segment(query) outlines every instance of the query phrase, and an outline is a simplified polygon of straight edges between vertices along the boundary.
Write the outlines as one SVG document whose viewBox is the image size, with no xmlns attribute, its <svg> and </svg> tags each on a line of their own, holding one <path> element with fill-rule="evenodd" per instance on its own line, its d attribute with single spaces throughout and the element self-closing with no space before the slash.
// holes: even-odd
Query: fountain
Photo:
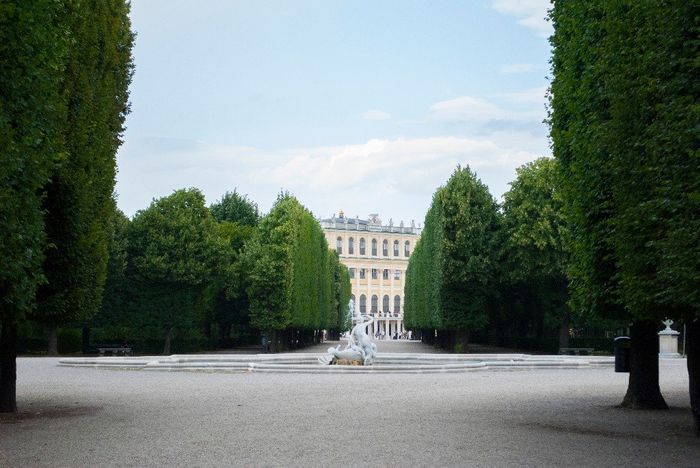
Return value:
<svg viewBox="0 0 700 468">
<path fill-rule="evenodd" d="M 319 363 L 326 365 L 360 365 L 367 366 L 372 364 L 376 356 L 376 344 L 372 342 L 366 330 L 369 325 L 373 323 L 374 319 L 366 316 L 361 316 L 359 322 L 354 326 L 347 339 L 348 343 L 345 349 L 341 350 L 341 344 L 334 348 L 327 348 L 329 356 L 318 357 Z M 352 299 L 349 306 L 350 311 L 352 304 Z"/>
</svg>

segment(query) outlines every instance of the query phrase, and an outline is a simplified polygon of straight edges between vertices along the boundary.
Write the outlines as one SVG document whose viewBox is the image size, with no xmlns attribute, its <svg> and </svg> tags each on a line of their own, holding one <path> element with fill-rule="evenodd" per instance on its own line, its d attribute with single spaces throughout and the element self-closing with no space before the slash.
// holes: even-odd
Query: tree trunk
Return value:
<svg viewBox="0 0 700 468">
<path fill-rule="evenodd" d="M 465 330 L 460 330 L 454 333 L 454 340 L 452 352 L 459 353 L 468 353 L 468 332 Z"/>
<path fill-rule="evenodd" d="M 686 334 L 687 343 L 686 341 L 687 364 L 689 379 L 689 384 L 690 402 L 691 406 L 696 412 L 700 412 L 700 319 L 696 319 L 687 323 Z"/>
<path fill-rule="evenodd" d="M 48 329 L 48 356 L 58 356 L 57 339 L 57 327 L 52 325 Z"/>
<path fill-rule="evenodd" d="M 173 327 L 169 327 L 166 332 L 164 347 L 163 354 L 166 355 L 170 355 L 171 353 L 171 344 L 173 336 L 173 331 L 174 331 Z"/>
<path fill-rule="evenodd" d="M 654 321 L 636 321 L 631 325 L 630 373 L 628 389 L 621 406 L 637 409 L 669 409 L 660 391 L 659 382 L 659 341 L 657 333 L 658 327 Z"/>
<path fill-rule="evenodd" d="M 559 348 L 569 348 L 569 338 L 570 318 L 570 314 L 567 312 L 562 315 L 560 322 L 559 333 Z"/>
<path fill-rule="evenodd" d="M 83 354 L 89 354 L 90 352 L 90 330 L 89 326 L 85 325 L 82 328 L 82 350 Z"/>
<path fill-rule="evenodd" d="M 16 400 L 16 355 L 17 327 L 15 323 L 8 320 L 0 322 L 0 413 L 9 413 L 17 411 Z"/>
</svg>

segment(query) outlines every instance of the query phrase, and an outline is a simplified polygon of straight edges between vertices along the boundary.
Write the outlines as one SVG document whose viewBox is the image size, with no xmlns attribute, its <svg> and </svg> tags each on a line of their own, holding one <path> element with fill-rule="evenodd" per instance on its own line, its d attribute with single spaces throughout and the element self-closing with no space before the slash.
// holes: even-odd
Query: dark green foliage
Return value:
<svg viewBox="0 0 700 468">
<path fill-rule="evenodd" d="M 45 236 L 42 206 L 45 194 L 43 189 L 50 177 L 55 166 L 64 156 L 60 135 L 63 129 L 64 102 L 61 95 L 64 61 L 69 35 L 65 26 L 59 23 L 62 2 L 50 0 L 39 0 L 31 2 L 0 2 L 0 237 L 0 255 L 3 265 L 0 271 L 0 319 L 4 322 L 17 320 L 34 307 L 36 288 L 45 280 L 41 267 L 45 245 Z"/>
<path fill-rule="evenodd" d="M 561 347 L 567 347 L 569 315 L 566 305 L 568 297 L 566 270 L 568 265 L 568 225 L 565 217 L 561 193 L 558 189 L 557 166 L 556 159 L 541 158 L 517 169 L 518 178 L 511 184 L 511 189 L 504 195 L 502 244 L 501 249 L 501 300 L 506 313 L 500 325 L 501 333 L 531 334 L 542 340 L 546 325 L 560 328 Z"/>
<path fill-rule="evenodd" d="M 670 313 L 698 312 L 700 275 L 700 175 L 698 81 L 698 26 L 700 7 L 692 2 L 668 1 L 656 3 L 641 2 L 603 3 L 596 6 L 576 3 L 557 3 L 552 15 L 555 24 L 551 121 L 554 152 L 561 165 L 564 178 L 564 191 L 572 219 L 574 247 L 578 261 L 573 266 L 577 297 L 586 308 L 603 314 L 618 313 L 631 318 L 662 318 Z"/>
<path fill-rule="evenodd" d="M 559 160 L 563 177 L 563 192 L 572 226 L 573 259 L 570 270 L 575 305 L 589 312 L 633 321 L 639 345 L 653 341 L 654 327 L 647 325 L 668 316 L 692 318 L 698 315 L 700 272 L 700 172 L 698 82 L 700 4 L 673 0 L 658 2 L 555 2 L 551 17 L 554 24 L 551 101 L 551 131 L 554 155 Z M 656 382 L 641 382 L 641 378 L 658 376 L 658 364 L 652 354 L 636 351 L 633 339 L 630 389 L 647 389 L 633 392 L 633 406 L 664 407 Z M 635 355 L 646 362 L 637 366 Z"/>
<path fill-rule="evenodd" d="M 66 156 L 56 168 L 46 189 L 48 194 L 44 202 L 46 231 L 49 243 L 43 267 L 48 280 L 39 292 L 36 318 L 52 326 L 71 320 L 89 319 L 99 307 L 107 269 L 110 218 L 114 209 L 112 195 L 115 181 L 116 165 L 115 159 L 128 109 L 128 86 L 131 80 L 132 68 L 131 52 L 133 37 L 128 16 L 129 6 L 122 0 L 75 0 L 67 3 L 61 19 L 70 32 L 70 46 L 65 63 L 63 93 L 66 105 L 66 115 L 62 133 Z"/>
<path fill-rule="evenodd" d="M 405 296 L 406 326 L 410 328 L 435 329 L 465 334 L 468 330 L 483 328 L 488 321 L 489 313 L 493 306 L 497 256 L 497 237 L 499 221 L 496 203 L 485 185 L 467 168 L 457 168 L 446 185 L 435 192 L 432 204 L 426 217 L 423 233 L 409 261 Z"/>
<path fill-rule="evenodd" d="M 119 210 L 115 208 L 111 218 L 110 236 L 108 244 L 109 259 L 107 266 L 107 275 L 103 293 L 101 305 L 91 324 L 98 326 L 113 324 L 126 324 L 131 320 L 128 314 L 129 282 L 127 275 L 128 258 L 127 254 L 129 219 Z"/>
<path fill-rule="evenodd" d="M 98 307 L 106 273 L 108 226 L 112 208 L 111 194 L 114 186 L 115 156 L 127 111 L 128 87 L 132 72 L 131 49 L 133 40 L 128 15 L 129 6 L 124 0 L 92 1 L 37 0 L 32 2 L 10 1 L 0 3 L 0 190 L 0 251 L 4 264 L 0 277 L 0 324 L 2 335 L 0 342 L 0 411 L 14 411 L 15 343 L 17 321 L 29 313 L 53 327 L 64 320 L 88 318 Z"/>
<path fill-rule="evenodd" d="M 204 196 L 196 189 L 174 191 L 172 195 L 154 201 L 148 209 L 137 212 L 129 227 L 128 236 L 128 273 L 134 289 L 134 309 L 135 319 L 145 326 L 149 325 L 159 327 L 164 331 L 166 338 L 166 353 L 174 329 L 191 329 L 201 309 L 204 289 L 216 269 L 220 258 L 226 258 L 227 246 L 218 233 L 216 222 L 204 203 Z"/>
<path fill-rule="evenodd" d="M 245 290 L 248 285 L 246 267 L 242 261 L 245 244 L 253 236 L 254 228 L 250 226 L 221 220 L 216 226 L 215 234 L 222 244 L 220 256 L 215 261 L 215 268 L 205 286 L 201 321 L 204 325 L 204 330 L 209 330 L 210 324 L 214 323 L 218 324 L 219 340 L 219 346 L 226 347 L 230 346 L 231 331 L 234 326 L 239 329 L 247 327 L 249 322 L 248 315 L 249 302 Z"/>
<path fill-rule="evenodd" d="M 257 204 L 247 199 L 247 196 L 238 194 L 236 190 L 232 192 L 227 192 L 219 202 L 212 204 L 210 208 L 215 219 L 220 222 L 225 221 L 247 226 L 256 226 L 259 220 L 259 216 Z"/>
<path fill-rule="evenodd" d="M 340 302 L 344 301 L 346 310 L 349 297 L 349 276 L 340 266 L 336 255 L 329 250 L 322 229 L 311 213 L 290 195 L 282 194 L 268 214 L 262 218 L 252 239 L 246 246 L 246 262 L 248 274 L 248 295 L 250 302 L 251 325 L 263 331 L 273 333 L 287 329 L 316 330 L 339 327 Z"/>
</svg>

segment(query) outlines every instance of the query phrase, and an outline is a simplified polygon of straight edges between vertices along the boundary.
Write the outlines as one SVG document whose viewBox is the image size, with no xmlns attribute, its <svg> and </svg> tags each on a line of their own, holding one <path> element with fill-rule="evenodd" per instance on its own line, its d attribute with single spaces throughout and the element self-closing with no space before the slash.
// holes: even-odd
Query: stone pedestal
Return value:
<svg viewBox="0 0 700 468">
<path fill-rule="evenodd" d="M 681 356 L 678 352 L 678 338 L 679 332 L 671 329 L 670 326 L 674 321 L 668 320 L 661 322 L 667 327 L 658 333 L 659 337 L 659 358 L 680 358 Z"/>
</svg>

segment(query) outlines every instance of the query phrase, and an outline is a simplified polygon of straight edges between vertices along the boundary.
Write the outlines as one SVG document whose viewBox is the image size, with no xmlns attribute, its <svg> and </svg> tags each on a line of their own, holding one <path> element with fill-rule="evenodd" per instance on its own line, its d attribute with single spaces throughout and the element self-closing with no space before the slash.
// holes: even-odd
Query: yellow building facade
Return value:
<svg viewBox="0 0 700 468">
<path fill-rule="evenodd" d="M 406 270 L 410 256 L 416 243 L 420 237 L 420 229 L 412 222 L 410 226 L 404 226 L 403 221 L 396 227 L 392 221 L 384 225 L 376 214 L 369 215 L 368 219 L 347 218 L 342 211 L 337 217 L 319 220 L 325 233 L 329 246 L 337 251 L 341 262 L 349 268 L 352 291 L 351 301 L 353 325 L 361 314 L 376 318 L 369 331 L 378 339 L 407 338 L 403 322 L 404 290 Z"/>
</svg>

